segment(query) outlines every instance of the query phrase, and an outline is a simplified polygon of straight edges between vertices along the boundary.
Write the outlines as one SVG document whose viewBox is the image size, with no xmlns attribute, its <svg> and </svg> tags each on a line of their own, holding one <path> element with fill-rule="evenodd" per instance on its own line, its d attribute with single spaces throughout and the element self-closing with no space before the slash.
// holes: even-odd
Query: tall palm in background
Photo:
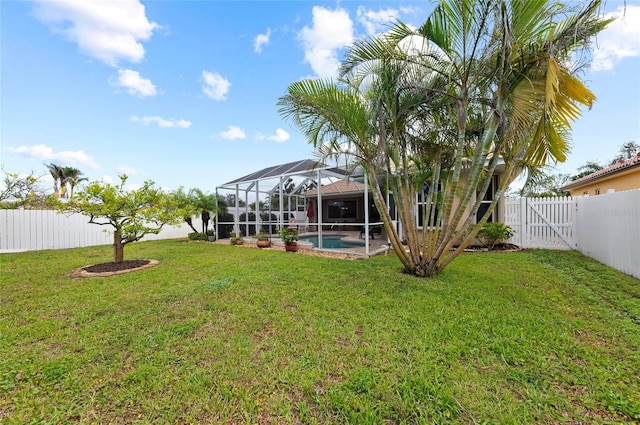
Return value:
<svg viewBox="0 0 640 425">
<path fill-rule="evenodd" d="M 212 194 L 206 193 L 199 189 L 191 189 L 189 192 L 189 196 L 196 208 L 200 213 L 202 224 L 202 233 L 208 233 L 209 229 L 209 223 L 213 215 L 220 213 L 216 194 Z"/>
<path fill-rule="evenodd" d="M 77 168 L 66 166 L 61 166 L 53 163 L 45 164 L 48 169 L 54 181 L 54 196 L 63 199 L 67 198 L 68 199 L 72 198 L 74 189 L 80 182 L 87 181 L 87 178 L 81 176 L 84 174 Z"/>
<path fill-rule="evenodd" d="M 85 177 L 82 177 L 83 173 L 79 169 L 72 167 L 63 167 L 63 178 L 61 186 L 61 192 L 66 195 L 69 199 L 73 198 L 74 189 L 80 182 L 89 180 Z M 69 190 L 67 190 L 67 185 L 69 185 Z"/>
<path fill-rule="evenodd" d="M 570 123 L 579 117 L 581 105 L 591 106 L 595 98 L 577 76 L 578 52 L 610 22 L 599 17 L 600 0 L 593 0 L 572 10 L 550 0 L 441 0 L 423 26 L 416 30 L 399 22 L 384 35 L 358 40 L 346 54 L 339 82 L 307 80 L 292 84 L 279 102 L 281 114 L 290 119 L 302 130 L 322 155 L 347 154 L 363 167 L 373 187 L 373 197 L 391 241 L 406 271 L 422 277 L 437 274 L 469 244 L 491 213 L 506 187 L 522 170 L 542 168 L 550 162 L 566 160 Z M 476 215 L 498 165 L 505 168 L 491 205 L 479 222 L 475 223 Z M 405 235 L 399 235 L 393 226 L 382 193 L 387 187 L 393 194 Z M 419 232 L 415 220 L 417 191 L 421 188 L 428 199 L 419 213 L 429 231 Z M 401 246 L 402 236 L 407 238 L 408 253 Z"/>
<path fill-rule="evenodd" d="M 64 180 L 64 172 L 63 167 L 56 164 L 51 163 L 47 164 L 43 164 L 46 166 L 53 180 L 54 195 L 57 199 L 61 196 L 61 192 L 60 192 L 63 180 Z"/>
</svg>

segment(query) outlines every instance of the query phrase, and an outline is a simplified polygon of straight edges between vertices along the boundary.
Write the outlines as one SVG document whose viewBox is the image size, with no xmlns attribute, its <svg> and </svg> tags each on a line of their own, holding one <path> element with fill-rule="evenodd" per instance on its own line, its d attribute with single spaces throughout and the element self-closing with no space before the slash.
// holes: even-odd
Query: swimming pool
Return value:
<svg viewBox="0 0 640 425">
<path fill-rule="evenodd" d="M 348 241 L 342 241 L 343 236 L 334 236 L 323 236 L 323 249 L 329 248 L 330 249 L 341 249 L 348 248 L 361 247 L 365 245 L 364 242 Z M 318 236 L 306 236 L 304 237 L 300 237 L 300 241 L 310 242 L 314 245 L 314 249 L 319 247 Z"/>
</svg>

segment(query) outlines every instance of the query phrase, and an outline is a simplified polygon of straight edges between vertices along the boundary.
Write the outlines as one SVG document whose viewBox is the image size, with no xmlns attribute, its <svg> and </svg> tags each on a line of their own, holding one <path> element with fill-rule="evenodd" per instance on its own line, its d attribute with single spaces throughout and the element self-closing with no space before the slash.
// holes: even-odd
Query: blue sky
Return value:
<svg viewBox="0 0 640 425">
<path fill-rule="evenodd" d="M 362 35 L 380 33 L 392 17 L 417 26 L 425 20 L 433 5 L 424 1 L 122 1 L 0 1 L 0 115 L 0 162 L 6 172 L 46 174 L 44 162 L 77 167 L 91 180 L 116 181 L 119 174 L 127 174 L 133 187 L 147 179 L 172 190 L 180 186 L 211 191 L 218 185 L 267 166 L 313 157 L 313 150 L 300 133 L 278 115 L 276 103 L 290 83 L 306 77 L 333 77 L 345 47 Z M 578 166 L 592 159 L 605 163 L 615 156 L 621 144 L 633 140 L 640 144 L 640 0 L 626 0 L 626 14 L 599 36 L 592 67 L 583 77 L 599 99 L 574 127 L 573 148 L 567 162 L 558 167 L 558 172 L 573 173 Z M 607 0 L 605 12 L 620 14 L 625 4 L 622 0 Z"/>
</svg>

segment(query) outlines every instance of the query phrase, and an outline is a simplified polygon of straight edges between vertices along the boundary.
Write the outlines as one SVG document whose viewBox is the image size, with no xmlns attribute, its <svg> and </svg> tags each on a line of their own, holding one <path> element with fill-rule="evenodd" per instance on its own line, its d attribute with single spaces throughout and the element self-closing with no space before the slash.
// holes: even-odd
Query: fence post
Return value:
<svg viewBox="0 0 640 425">
<path fill-rule="evenodd" d="M 579 246 L 578 229 L 579 225 L 578 214 L 579 207 L 578 205 L 580 197 L 581 196 L 572 197 L 573 208 L 572 223 L 572 236 L 574 243 L 574 249 L 579 250 Z"/>
<path fill-rule="evenodd" d="M 520 197 L 520 218 L 521 240 L 521 248 L 528 248 L 528 241 L 529 237 L 528 236 L 529 232 L 527 218 L 527 197 Z"/>
</svg>

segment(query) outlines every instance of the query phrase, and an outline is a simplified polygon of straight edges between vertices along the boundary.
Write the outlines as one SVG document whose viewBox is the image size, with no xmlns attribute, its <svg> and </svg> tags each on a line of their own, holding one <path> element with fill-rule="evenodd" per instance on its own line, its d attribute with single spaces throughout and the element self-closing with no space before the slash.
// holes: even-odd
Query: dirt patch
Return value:
<svg viewBox="0 0 640 425">
<path fill-rule="evenodd" d="M 140 270 L 152 267 L 160 263 L 156 260 L 138 260 L 132 260 L 124 261 L 121 263 L 109 262 L 86 266 L 75 270 L 70 275 L 70 277 L 78 278 L 81 277 L 104 277 L 126 273 Z"/>
</svg>

